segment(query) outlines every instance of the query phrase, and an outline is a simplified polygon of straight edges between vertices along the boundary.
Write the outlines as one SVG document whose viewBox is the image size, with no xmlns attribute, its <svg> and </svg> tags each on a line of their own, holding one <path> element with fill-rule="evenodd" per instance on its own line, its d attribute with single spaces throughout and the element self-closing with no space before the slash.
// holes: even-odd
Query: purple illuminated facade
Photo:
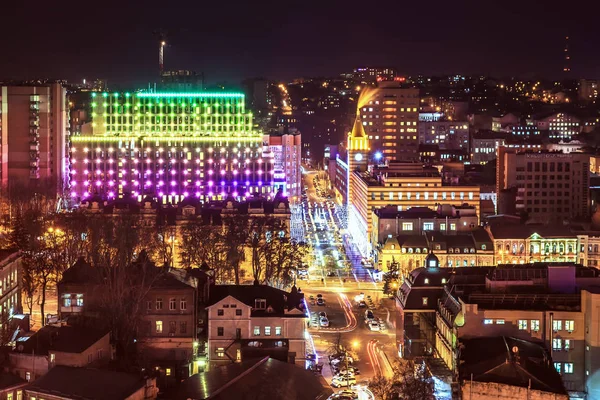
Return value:
<svg viewBox="0 0 600 400">
<path fill-rule="evenodd" d="M 209 93 L 175 93 L 132 94 L 105 93 L 92 99 L 92 135 L 73 136 L 71 142 L 71 197 L 76 200 L 83 200 L 93 195 L 99 195 L 107 199 L 132 196 L 139 200 L 148 196 L 154 197 L 161 203 L 177 203 L 190 196 L 206 201 L 232 197 L 239 200 L 257 193 L 273 197 L 273 157 L 264 144 L 262 135 L 252 129 L 252 115 L 244 111 L 243 94 Z"/>
</svg>

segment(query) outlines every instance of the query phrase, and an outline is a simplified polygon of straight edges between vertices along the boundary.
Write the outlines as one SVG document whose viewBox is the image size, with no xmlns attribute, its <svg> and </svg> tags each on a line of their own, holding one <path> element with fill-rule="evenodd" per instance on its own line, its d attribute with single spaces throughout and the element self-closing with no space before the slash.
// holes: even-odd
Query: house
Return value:
<svg viewBox="0 0 600 400">
<path fill-rule="evenodd" d="M 79 367 L 90 365 L 101 365 L 109 362 L 112 357 L 112 347 L 110 343 L 110 335 L 108 329 L 99 329 L 89 325 L 63 325 L 59 324 L 45 326 L 30 336 L 25 336 L 17 339 L 15 350 L 9 353 L 9 371 L 27 381 L 32 381 L 44 375 L 56 365 Z"/>
<path fill-rule="evenodd" d="M 101 369 L 69 367 L 65 366 L 57 366 L 51 370 L 44 376 L 25 387 L 25 399 L 30 400 L 40 399 L 49 400 L 79 400 L 83 399 L 106 400 L 142 400 L 157 399 L 156 379 L 144 377 L 140 375 Z"/>
<path fill-rule="evenodd" d="M 194 375 L 184 381 L 179 390 L 173 398 L 177 400 L 198 400 L 202 399 L 221 400 L 237 400 L 246 398 L 244 393 L 254 399 L 271 399 L 326 400 L 333 391 L 321 375 L 317 375 L 299 366 L 267 357 L 261 359 L 237 363 L 219 367 L 207 372 Z"/>
<path fill-rule="evenodd" d="M 306 358 L 305 330 L 306 326 L 306 313 L 303 293 L 299 292 L 295 286 L 288 292 L 265 285 L 253 284 L 255 285 L 215 285 L 210 287 L 210 295 L 207 306 L 208 314 L 208 359 L 211 366 L 242 361 L 252 358 L 269 356 L 281 361 L 304 365 Z"/>
<path fill-rule="evenodd" d="M 27 385 L 27 381 L 14 374 L 6 372 L 0 372 L 0 400 L 18 400 L 23 399 L 23 388 Z"/>
</svg>

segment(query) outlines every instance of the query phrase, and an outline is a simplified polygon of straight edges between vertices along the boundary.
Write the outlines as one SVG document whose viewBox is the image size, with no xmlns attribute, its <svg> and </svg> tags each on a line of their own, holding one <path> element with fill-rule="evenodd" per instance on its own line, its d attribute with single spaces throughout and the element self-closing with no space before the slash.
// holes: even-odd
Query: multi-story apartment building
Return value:
<svg viewBox="0 0 600 400">
<path fill-rule="evenodd" d="M 593 102 L 597 100 L 599 96 L 600 90 L 600 86 L 598 80 L 582 79 L 579 82 L 578 97 L 580 100 L 588 102 Z"/>
<path fill-rule="evenodd" d="M 268 150 L 272 153 L 273 165 L 273 188 L 276 193 L 279 189 L 284 196 L 288 196 L 295 200 L 299 200 L 301 192 L 302 179 L 300 170 L 301 162 L 301 135 L 299 132 L 289 133 L 273 134 L 265 136 L 265 140 L 268 144 Z"/>
<path fill-rule="evenodd" d="M 423 234 L 402 234 L 387 239 L 377 247 L 376 259 L 379 265 L 379 269 L 387 270 L 393 262 L 397 262 L 400 269 L 403 273 L 408 273 L 416 268 L 426 266 L 427 257 L 434 257 L 441 266 L 454 268 L 474 266 L 489 266 L 494 265 L 494 256 L 493 243 L 487 232 L 481 228 L 470 232 L 465 232 L 457 234 L 447 234 L 440 232 L 427 232 Z"/>
<path fill-rule="evenodd" d="M 506 149 L 501 147 L 498 152 L 497 167 L 497 192 L 499 197 L 507 194 L 507 189 L 516 188 L 515 204 L 517 213 L 526 213 L 530 221 L 543 223 L 554 222 L 560 222 L 580 217 L 586 217 L 590 214 L 589 173 L 590 156 L 582 153 L 571 153 L 567 154 L 546 152 L 517 152 L 513 149 Z"/>
<path fill-rule="evenodd" d="M 22 261 L 19 253 L 9 250 L 2 250 L 0 253 L 0 333 L 2 340 L 9 342 L 13 339 L 9 337 L 14 333 L 10 331 L 14 328 L 10 323 L 14 315 L 22 312 L 21 275 Z"/>
<path fill-rule="evenodd" d="M 396 78 L 397 74 L 396 68 L 390 67 L 359 67 L 354 69 L 353 74 L 353 78 L 361 82 L 369 83 L 373 83 L 382 80 L 392 80 Z"/>
<path fill-rule="evenodd" d="M 537 115 L 532 118 L 532 122 L 536 125 L 539 130 L 548 132 L 548 137 L 552 139 L 570 139 L 577 135 L 581 132 L 581 120 L 577 117 L 573 115 L 561 112 L 542 115 Z"/>
<path fill-rule="evenodd" d="M 66 187 L 69 167 L 68 159 L 69 121 L 66 90 L 60 83 L 41 86 L 0 86 L 0 132 L 2 145 L 0 149 L 0 181 L 2 185 L 19 182 L 24 184 L 44 182 L 55 186 L 58 191 Z"/>
<path fill-rule="evenodd" d="M 438 145 L 440 149 L 456 150 L 461 149 L 469 150 L 469 126 L 467 121 L 462 122 L 458 121 L 450 121 L 442 119 L 434 120 L 427 118 L 423 118 L 419 115 L 418 130 L 419 143 L 424 144 L 429 144 Z"/>
<path fill-rule="evenodd" d="M 137 333 L 136 341 L 138 349 L 142 351 L 147 362 L 161 373 L 161 381 L 176 381 L 190 375 L 193 356 L 197 322 L 196 313 L 196 289 L 172 275 L 157 268 L 148 273 L 148 290 L 142 305 L 140 327 Z M 59 315 L 62 319 L 72 316 L 99 318 L 102 314 L 103 305 L 110 297 L 107 293 L 108 287 L 103 284 L 101 268 L 95 268 L 81 259 L 66 271 L 58 285 Z M 105 321 L 99 320 L 98 325 L 102 326 Z M 138 264 L 134 263 L 130 268 L 136 268 Z"/>
<path fill-rule="evenodd" d="M 399 82 L 381 81 L 371 95 L 362 95 L 367 97 L 365 104 L 358 109 L 358 116 L 361 122 L 373 152 L 380 152 L 386 160 L 418 160 L 418 146 L 419 142 L 417 129 L 419 113 L 419 89 L 402 88 Z"/>
<path fill-rule="evenodd" d="M 373 210 L 387 206 L 394 206 L 399 211 L 404 211 L 414 207 L 426 207 L 436 210 L 439 203 L 457 207 L 467 204 L 475 207 L 475 214 L 480 216 L 480 190 L 478 186 L 447 185 L 442 182 L 442 178 L 437 169 L 424 167 L 420 164 L 414 163 L 390 163 L 388 167 L 377 169 L 372 173 L 357 171 L 350 172 L 349 229 L 354 241 L 364 256 L 372 256 L 373 249 L 370 243 L 371 239 Z"/>
<path fill-rule="evenodd" d="M 461 365 L 458 361 L 463 338 L 508 336 L 523 340 L 541 343 L 549 353 L 547 359 L 560 375 L 565 387 L 573 397 L 594 399 L 600 396 L 595 382 L 600 366 L 597 353 L 600 347 L 597 309 L 600 304 L 600 297 L 597 288 L 600 283 L 600 270 L 578 266 L 571 263 L 546 263 L 507 265 L 496 267 L 464 268 L 457 269 L 437 268 L 434 261 L 431 267 L 414 270 L 407 278 L 398 292 L 397 340 L 401 356 L 408 358 L 422 356 L 429 357 L 437 353 L 451 371 L 460 371 Z"/>
<path fill-rule="evenodd" d="M 506 144 L 507 134 L 503 132 L 486 131 L 484 132 L 476 132 L 471 139 L 471 162 L 477 164 L 484 164 L 497 159 L 497 150 L 500 146 L 504 146 Z"/>
<path fill-rule="evenodd" d="M 306 359 L 305 333 L 307 313 L 305 308 L 304 295 L 294 287 L 288 292 L 264 285 L 215 285 L 210 288 L 210 296 L 207 303 L 208 317 L 208 356 L 210 364 L 215 366 L 233 362 L 237 362 L 252 358 L 269 356 L 279 360 L 304 366 Z"/>
<path fill-rule="evenodd" d="M 132 196 L 140 200 L 148 196 L 158 198 L 161 203 L 176 203 L 191 197 L 206 201 L 232 197 L 238 200 L 253 194 L 273 195 L 273 159 L 264 144 L 262 134 L 253 129 L 252 114 L 245 110 L 244 95 L 240 93 L 226 93 L 192 92 L 188 93 L 92 93 L 90 134 L 71 137 L 71 198 L 85 199 L 96 194 L 106 198 L 127 197 Z"/>
</svg>

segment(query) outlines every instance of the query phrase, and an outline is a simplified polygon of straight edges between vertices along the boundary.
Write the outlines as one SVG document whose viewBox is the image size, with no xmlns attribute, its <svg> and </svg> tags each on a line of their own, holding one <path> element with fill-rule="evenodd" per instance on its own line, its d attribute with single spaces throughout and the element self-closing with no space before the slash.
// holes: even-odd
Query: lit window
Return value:
<svg viewBox="0 0 600 400">
<path fill-rule="evenodd" d="M 270 336 L 271 334 L 271 327 L 269 326 L 265 326 L 264 329 L 264 335 L 266 336 Z"/>
<path fill-rule="evenodd" d="M 493 319 L 484 319 L 484 324 L 489 325 L 489 324 L 493 324 Z"/>
<path fill-rule="evenodd" d="M 26 381 L 28 381 L 28 383 L 31 379 L 31 374 L 28 370 L 26 373 Z"/>
<path fill-rule="evenodd" d="M 573 363 L 564 363 L 564 373 L 567 374 L 571 374 L 573 373 L 573 369 L 574 365 Z"/>
<path fill-rule="evenodd" d="M 571 339 L 564 339 L 564 349 L 567 350 L 567 351 L 572 349 L 573 344 L 573 340 Z"/>
<path fill-rule="evenodd" d="M 540 321 L 538 320 L 531 320 L 530 322 L 532 332 L 533 331 L 539 331 L 540 329 Z"/>
<path fill-rule="evenodd" d="M 216 349 L 216 353 L 217 357 L 224 357 L 224 348 L 220 347 Z"/>
<path fill-rule="evenodd" d="M 52 353 L 50 355 L 50 362 L 53 363 L 55 362 L 55 355 L 56 354 Z"/>
<path fill-rule="evenodd" d="M 166 376 L 171 376 L 171 368 L 166 368 L 165 372 Z"/>
<path fill-rule="evenodd" d="M 554 320 L 553 323 L 552 328 L 553 326 L 553 331 L 558 331 L 562 330 L 562 320 Z"/>
<path fill-rule="evenodd" d="M 83 294 L 77 294 L 76 297 L 76 306 L 79 307 L 83 307 L 84 303 Z"/>
<path fill-rule="evenodd" d="M 505 324 L 505 320 L 503 319 L 497 319 L 496 322 L 496 324 Z"/>
<path fill-rule="evenodd" d="M 447 278 L 442 278 L 441 283 L 444 284 L 447 282 L 446 279 Z"/>
<path fill-rule="evenodd" d="M 451 223 L 450 226 L 450 230 L 455 231 L 456 229 L 456 225 L 455 223 Z"/>
<path fill-rule="evenodd" d="M 156 331 L 156 333 L 162 333 L 163 331 L 163 322 L 161 321 L 156 321 L 155 325 Z"/>
<path fill-rule="evenodd" d="M 561 373 L 561 363 L 559 362 L 554 362 L 554 366 L 557 372 L 560 373 Z"/>
<path fill-rule="evenodd" d="M 570 332 L 574 331 L 574 321 L 572 320 L 569 320 L 565 321 L 565 330 L 569 331 Z"/>
<path fill-rule="evenodd" d="M 413 223 L 411 222 L 403 222 L 402 224 L 402 228 L 404 231 L 413 230 Z"/>
<path fill-rule="evenodd" d="M 260 334 L 260 328 L 259 326 L 255 326 L 253 332 L 254 336 L 259 336 Z"/>
<path fill-rule="evenodd" d="M 518 320 L 518 326 L 519 330 L 527 330 L 527 326 L 528 326 L 527 320 Z"/>
<path fill-rule="evenodd" d="M 277 336 L 281 336 L 282 334 L 282 328 L 280 327 L 275 327 L 275 335 Z"/>
<path fill-rule="evenodd" d="M 429 279 L 427 278 L 424 279 L 424 284 L 429 284 Z"/>
<path fill-rule="evenodd" d="M 423 225 L 423 230 L 433 230 L 434 228 L 434 223 L 432 222 L 425 222 Z"/>
<path fill-rule="evenodd" d="M 424 306 L 428 305 L 428 297 L 423 297 L 422 299 L 422 303 Z"/>
<path fill-rule="evenodd" d="M 562 350 L 562 339 L 556 338 L 554 338 L 552 342 L 552 346 L 553 350 Z"/>
</svg>

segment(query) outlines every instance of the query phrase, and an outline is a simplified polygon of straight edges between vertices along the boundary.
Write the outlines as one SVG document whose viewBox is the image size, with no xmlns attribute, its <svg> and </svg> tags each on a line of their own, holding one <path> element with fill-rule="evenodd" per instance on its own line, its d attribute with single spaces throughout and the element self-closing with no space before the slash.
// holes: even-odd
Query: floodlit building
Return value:
<svg viewBox="0 0 600 400">
<path fill-rule="evenodd" d="M 92 93 L 92 113 L 91 134 L 71 137 L 71 198 L 82 200 L 96 194 L 108 198 L 133 196 L 139 201 L 147 196 L 158 198 L 161 203 L 177 203 L 192 196 L 203 201 L 224 199 L 230 196 L 238 200 L 256 194 L 273 195 L 273 160 L 263 143 L 263 135 L 253 129 L 252 114 L 245 110 L 244 95 L 239 93 L 186 92 L 182 93 Z"/>
<path fill-rule="evenodd" d="M 298 200 L 301 193 L 301 182 L 302 178 L 300 169 L 301 165 L 301 135 L 298 131 L 286 133 L 266 135 L 265 140 L 268 144 L 268 150 L 272 153 L 273 167 L 273 190 L 276 192 L 280 190 L 283 195 Z"/>
<path fill-rule="evenodd" d="M 0 132 L 2 145 L 0 152 L 0 183 L 5 186 L 10 183 L 33 184 L 43 183 L 55 185 L 58 191 L 62 190 L 68 181 L 68 168 L 69 114 L 66 90 L 60 83 L 41 86 L 0 86 Z"/>
<path fill-rule="evenodd" d="M 440 119 L 431 119 L 423 117 L 419 113 L 418 132 L 419 142 L 422 144 L 438 145 L 440 149 L 450 149 L 454 150 L 461 149 L 469 149 L 469 126 L 467 121 L 462 122 L 458 121 L 451 121 Z"/>
</svg>

